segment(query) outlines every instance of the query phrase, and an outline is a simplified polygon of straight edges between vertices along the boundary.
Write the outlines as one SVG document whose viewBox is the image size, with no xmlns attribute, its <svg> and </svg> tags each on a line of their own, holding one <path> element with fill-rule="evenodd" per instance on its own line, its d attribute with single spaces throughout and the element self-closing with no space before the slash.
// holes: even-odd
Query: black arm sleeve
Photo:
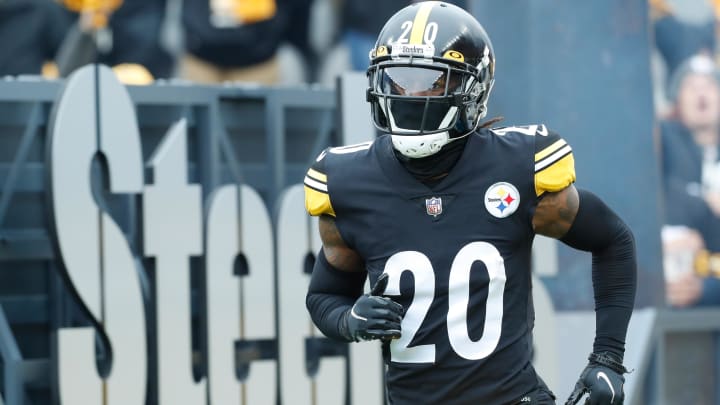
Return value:
<svg viewBox="0 0 720 405">
<path fill-rule="evenodd" d="M 634 303 L 636 288 L 636 254 L 634 237 L 631 231 L 621 219 L 595 195 L 586 190 L 579 190 L 579 208 L 575 219 L 570 229 L 561 241 L 576 249 L 592 252 L 592 278 L 595 300 L 596 322 L 596 335 L 593 347 L 593 352 L 610 351 L 623 358 L 627 329 Z"/>
<path fill-rule="evenodd" d="M 363 289 L 367 272 L 347 272 L 335 268 L 328 262 L 322 249 L 321 249 L 315 262 L 306 298 L 306 306 L 315 325 L 327 336 L 334 339 L 346 341 L 354 341 L 351 337 L 346 335 L 342 322 L 344 313 L 350 309 L 355 302 L 363 293 Z"/>
</svg>

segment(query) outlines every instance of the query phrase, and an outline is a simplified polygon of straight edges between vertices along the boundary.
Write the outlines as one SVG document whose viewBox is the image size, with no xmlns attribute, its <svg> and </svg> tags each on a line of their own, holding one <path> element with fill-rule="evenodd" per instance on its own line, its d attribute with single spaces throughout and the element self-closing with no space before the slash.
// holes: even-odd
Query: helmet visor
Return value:
<svg viewBox="0 0 720 405">
<path fill-rule="evenodd" d="M 378 93 L 389 95 L 414 96 L 420 97 L 445 96 L 450 95 L 461 90 L 462 82 L 462 75 L 456 73 L 449 69 L 434 69 L 422 67 L 398 66 L 381 68 L 378 86 Z"/>
<path fill-rule="evenodd" d="M 370 94 L 377 97 L 377 103 L 372 106 L 377 125 L 387 131 L 396 134 L 420 134 L 436 133 L 450 130 L 456 125 L 460 108 L 464 106 L 463 89 L 472 82 L 474 76 L 470 72 L 461 70 L 447 64 L 430 64 L 392 61 L 369 69 L 370 86 L 372 90 Z"/>
</svg>

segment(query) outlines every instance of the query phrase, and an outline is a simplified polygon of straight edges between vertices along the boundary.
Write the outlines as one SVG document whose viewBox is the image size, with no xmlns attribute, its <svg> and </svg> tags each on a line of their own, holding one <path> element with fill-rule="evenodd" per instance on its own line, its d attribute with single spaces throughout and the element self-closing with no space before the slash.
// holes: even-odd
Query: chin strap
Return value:
<svg viewBox="0 0 720 405">
<path fill-rule="evenodd" d="M 433 155 L 439 152 L 446 145 L 450 142 L 449 134 L 446 132 L 421 135 L 407 135 L 395 134 L 391 135 L 394 149 L 408 158 L 415 159 L 425 158 Z"/>
<path fill-rule="evenodd" d="M 479 128 L 488 128 L 495 125 L 495 124 L 504 120 L 504 116 L 497 116 L 492 118 L 491 118 L 479 125 Z"/>
</svg>

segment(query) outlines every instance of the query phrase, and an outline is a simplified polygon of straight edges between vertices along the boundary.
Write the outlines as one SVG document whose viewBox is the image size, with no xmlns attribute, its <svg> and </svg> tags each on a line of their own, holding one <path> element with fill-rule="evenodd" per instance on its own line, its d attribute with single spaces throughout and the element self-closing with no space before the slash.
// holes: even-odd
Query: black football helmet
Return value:
<svg viewBox="0 0 720 405">
<path fill-rule="evenodd" d="M 400 10 L 389 19 L 383 28 L 374 47 L 370 52 L 370 66 L 367 72 L 369 83 L 367 98 L 371 105 L 373 120 L 377 128 L 392 135 L 393 146 L 405 156 L 416 158 L 432 155 L 449 142 L 473 132 L 486 114 L 486 105 L 494 80 L 495 58 L 490 39 L 478 21 L 462 8 L 439 1 L 428 1 L 413 4 Z"/>
</svg>

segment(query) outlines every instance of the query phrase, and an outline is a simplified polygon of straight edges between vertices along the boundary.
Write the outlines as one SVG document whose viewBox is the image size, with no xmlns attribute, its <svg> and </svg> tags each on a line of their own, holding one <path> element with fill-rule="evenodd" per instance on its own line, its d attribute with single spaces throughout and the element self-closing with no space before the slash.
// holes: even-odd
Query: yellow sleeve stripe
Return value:
<svg viewBox="0 0 720 405">
<path fill-rule="evenodd" d="M 545 192 L 556 192 L 565 188 L 574 182 L 576 178 L 573 155 L 571 153 L 566 155 L 541 171 L 535 173 L 535 187 L 536 195 L 539 196 Z"/>
<path fill-rule="evenodd" d="M 323 183 L 327 183 L 327 175 L 326 175 L 311 168 L 307 171 L 307 176 L 315 180 Z"/>
<path fill-rule="evenodd" d="M 420 5 L 413 22 L 412 29 L 410 34 L 409 45 L 419 45 L 423 44 L 423 40 L 424 34 L 427 24 L 430 12 L 435 3 L 432 2 L 424 2 L 420 4 Z"/>
<path fill-rule="evenodd" d="M 330 215 L 334 217 L 335 213 L 328 194 L 306 186 L 304 187 L 305 195 L 305 206 L 306 210 L 310 215 L 317 216 L 324 214 Z"/>
<path fill-rule="evenodd" d="M 321 192 L 328 193 L 328 189 L 326 184 L 324 183 L 319 182 L 307 176 L 304 179 L 304 185 L 311 188 Z"/>
<path fill-rule="evenodd" d="M 556 151 L 540 161 L 536 161 L 535 166 L 535 171 L 536 173 L 541 171 L 552 165 L 566 156 L 572 153 L 572 149 L 569 145 L 565 145 Z"/>
<path fill-rule="evenodd" d="M 565 140 L 561 139 L 547 147 L 541 151 L 535 154 L 535 162 L 537 162 L 541 160 L 559 149 L 567 144 Z"/>
</svg>

